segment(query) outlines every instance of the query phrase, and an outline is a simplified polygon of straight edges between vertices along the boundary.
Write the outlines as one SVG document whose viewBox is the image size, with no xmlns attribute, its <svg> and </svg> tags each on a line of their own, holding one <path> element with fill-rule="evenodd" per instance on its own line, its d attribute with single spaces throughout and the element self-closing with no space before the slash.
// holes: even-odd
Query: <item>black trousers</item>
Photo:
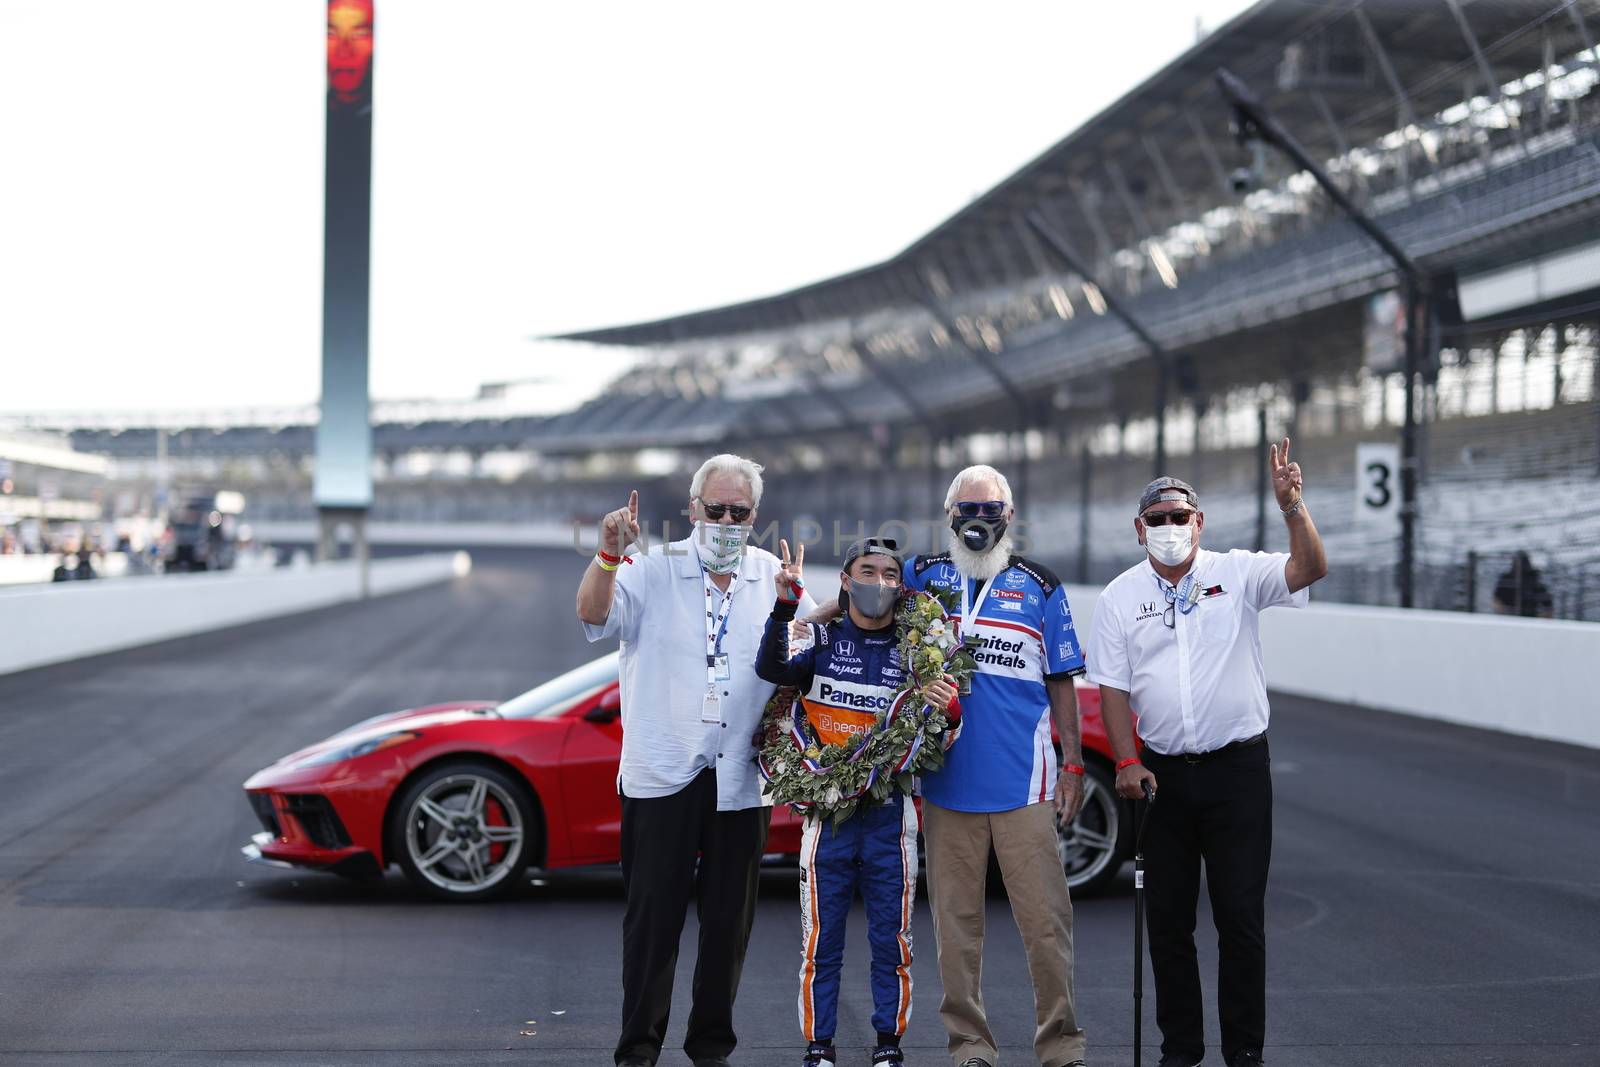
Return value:
<svg viewBox="0 0 1600 1067">
<path fill-rule="evenodd" d="M 1150 809 L 1144 839 L 1147 922 L 1163 1054 L 1180 1054 L 1197 1063 L 1204 1055 L 1203 999 L 1194 938 L 1201 866 L 1203 862 L 1219 947 L 1218 1009 L 1224 1059 L 1243 1049 L 1260 1050 L 1264 1043 L 1266 1008 L 1264 904 L 1270 860 L 1272 792 L 1268 746 L 1264 737 L 1259 743 L 1225 750 L 1197 762 L 1145 751 L 1141 759 L 1158 779 L 1158 802 Z"/>
<path fill-rule="evenodd" d="M 696 898 L 700 931 L 691 1010 L 684 1047 L 692 1061 L 730 1055 L 735 1046 L 733 1008 L 754 915 L 760 861 L 769 829 L 771 808 L 761 807 L 719 813 L 715 772 L 707 769 L 676 794 L 658 798 L 622 798 L 621 855 L 626 902 L 623 924 L 623 1018 L 614 1060 L 640 1055 L 654 1064 L 665 1040 L 681 934 L 690 898 Z"/>
</svg>

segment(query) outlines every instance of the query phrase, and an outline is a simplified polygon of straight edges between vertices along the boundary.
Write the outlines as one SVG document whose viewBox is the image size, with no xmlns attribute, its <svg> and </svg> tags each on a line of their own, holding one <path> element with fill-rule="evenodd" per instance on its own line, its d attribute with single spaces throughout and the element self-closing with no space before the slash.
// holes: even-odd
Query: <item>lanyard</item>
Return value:
<svg viewBox="0 0 1600 1067">
<path fill-rule="evenodd" d="M 721 643 L 726 633 L 734 595 L 739 585 L 739 575 L 736 571 L 731 578 L 727 592 L 722 594 L 720 609 L 714 609 L 715 599 L 718 593 L 707 572 L 702 567 L 702 575 L 706 597 L 706 610 L 705 614 L 707 691 L 715 690 L 718 683 L 717 660 L 721 653 Z"/>
<path fill-rule="evenodd" d="M 1168 603 L 1175 606 L 1182 615 L 1190 614 L 1197 606 L 1201 591 L 1201 587 L 1192 569 L 1176 587 L 1168 585 L 1158 575 L 1154 576 Z"/>
<path fill-rule="evenodd" d="M 958 570 L 961 612 L 963 619 L 970 618 L 974 627 L 978 626 L 980 621 L 978 617 L 982 607 L 986 603 L 994 583 L 999 576 L 999 572 L 985 581 L 979 590 L 978 597 L 970 609 L 970 616 L 966 597 L 968 586 L 968 579 L 966 575 Z"/>
</svg>

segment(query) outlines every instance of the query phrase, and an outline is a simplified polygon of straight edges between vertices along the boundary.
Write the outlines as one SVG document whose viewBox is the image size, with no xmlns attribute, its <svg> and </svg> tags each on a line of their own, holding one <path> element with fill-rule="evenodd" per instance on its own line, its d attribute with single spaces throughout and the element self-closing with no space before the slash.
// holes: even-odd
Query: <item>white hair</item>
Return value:
<svg viewBox="0 0 1600 1067">
<path fill-rule="evenodd" d="M 713 474 L 725 474 L 737 476 L 747 483 L 753 508 L 759 506 L 763 491 L 762 466 L 746 458 L 726 453 L 713 456 L 703 463 L 693 477 L 690 488 L 690 498 L 700 498 L 706 479 Z"/>
<path fill-rule="evenodd" d="M 956 498 L 967 485 L 974 482 L 993 481 L 998 485 L 1002 500 L 1009 509 L 1013 504 L 1013 495 L 1008 482 L 1004 475 L 991 466 L 979 464 L 967 467 L 957 474 L 950 485 L 945 498 L 944 508 L 947 511 L 955 504 Z"/>
</svg>

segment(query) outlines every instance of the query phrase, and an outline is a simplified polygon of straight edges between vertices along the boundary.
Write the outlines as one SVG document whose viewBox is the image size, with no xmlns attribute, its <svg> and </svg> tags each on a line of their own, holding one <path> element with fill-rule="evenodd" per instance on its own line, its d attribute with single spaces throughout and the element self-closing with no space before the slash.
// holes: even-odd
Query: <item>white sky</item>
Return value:
<svg viewBox="0 0 1600 1067">
<path fill-rule="evenodd" d="M 620 366 L 613 360 L 529 342 L 530 336 L 659 317 L 776 292 L 890 257 L 1193 44 L 1197 19 L 1215 29 L 1249 0 L 890 2 L 537 3 L 532 0 L 378 0 L 371 379 L 375 398 L 470 397 L 482 381 L 548 376 L 550 408 L 570 407 Z M 76 0 L 69 8 L 33 0 L 0 3 L 0 412 L 242 407 L 314 402 L 319 388 L 323 113 L 323 0 Z"/>
</svg>

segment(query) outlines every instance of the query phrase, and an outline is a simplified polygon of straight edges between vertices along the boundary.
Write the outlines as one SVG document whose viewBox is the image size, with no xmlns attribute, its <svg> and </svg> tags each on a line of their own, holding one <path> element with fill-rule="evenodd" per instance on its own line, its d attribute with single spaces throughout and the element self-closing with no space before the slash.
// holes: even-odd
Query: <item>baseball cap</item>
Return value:
<svg viewBox="0 0 1600 1067">
<path fill-rule="evenodd" d="M 847 548 L 841 569 L 847 570 L 855 560 L 865 555 L 874 554 L 884 555 L 893 559 L 897 565 L 903 565 L 903 560 L 896 540 L 891 538 L 867 537 L 855 541 Z"/>
<path fill-rule="evenodd" d="M 1197 493 L 1190 484 L 1178 478 L 1163 475 L 1150 482 L 1143 490 L 1137 510 L 1141 514 L 1154 503 L 1173 500 L 1185 501 L 1190 507 L 1198 509 Z"/>
</svg>

